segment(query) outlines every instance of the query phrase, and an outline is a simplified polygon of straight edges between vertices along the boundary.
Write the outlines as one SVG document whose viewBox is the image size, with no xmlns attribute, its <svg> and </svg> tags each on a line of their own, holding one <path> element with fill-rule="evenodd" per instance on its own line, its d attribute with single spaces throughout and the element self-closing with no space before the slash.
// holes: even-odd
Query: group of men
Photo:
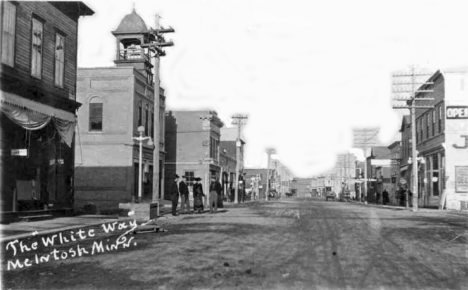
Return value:
<svg viewBox="0 0 468 290">
<path fill-rule="evenodd" d="M 181 203 L 181 214 L 188 214 L 191 212 L 190 208 L 189 189 L 187 183 L 187 176 L 180 176 L 176 174 L 174 182 L 172 188 L 172 215 L 176 216 L 177 214 L 176 210 L 178 205 L 179 197 L 180 195 Z M 222 208 L 222 187 L 218 179 L 214 176 L 212 176 L 209 191 L 209 199 L 210 213 L 216 213 L 218 208 L 218 202 Z M 203 188 L 201 183 L 198 182 L 202 179 L 198 177 L 194 178 L 195 182 L 193 186 L 193 198 L 194 202 L 193 207 L 193 213 L 202 213 L 204 209 L 203 201 L 203 197 L 206 196 L 203 192 Z"/>
</svg>

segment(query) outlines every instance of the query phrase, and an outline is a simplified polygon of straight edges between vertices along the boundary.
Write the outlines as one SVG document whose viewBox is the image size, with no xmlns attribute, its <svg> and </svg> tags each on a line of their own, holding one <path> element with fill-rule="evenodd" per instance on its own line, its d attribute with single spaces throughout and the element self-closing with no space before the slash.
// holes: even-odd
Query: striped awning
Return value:
<svg viewBox="0 0 468 290">
<path fill-rule="evenodd" d="M 2 92 L 0 96 L 0 103 L 5 104 L 27 110 L 35 112 L 60 119 L 71 122 L 76 122 L 76 118 L 75 114 L 59 109 L 37 102 L 31 101 L 33 100 L 26 99 L 17 95 L 5 92 Z"/>
</svg>

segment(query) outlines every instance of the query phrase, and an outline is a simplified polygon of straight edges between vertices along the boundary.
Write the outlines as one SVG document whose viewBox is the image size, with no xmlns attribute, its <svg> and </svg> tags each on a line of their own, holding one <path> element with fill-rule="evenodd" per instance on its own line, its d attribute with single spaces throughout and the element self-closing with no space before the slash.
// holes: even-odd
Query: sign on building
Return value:
<svg viewBox="0 0 468 290">
<path fill-rule="evenodd" d="M 27 156 L 28 154 L 27 149 L 12 149 L 11 151 L 11 155 L 14 156 Z"/>
<path fill-rule="evenodd" d="M 446 118 L 449 119 L 468 119 L 468 106 L 447 106 L 446 109 Z"/>
<path fill-rule="evenodd" d="M 376 166 L 391 166 L 392 162 L 392 160 L 390 159 L 371 159 L 371 165 Z"/>
<path fill-rule="evenodd" d="M 455 166 L 455 191 L 461 193 L 468 192 L 468 166 Z"/>
</svg>

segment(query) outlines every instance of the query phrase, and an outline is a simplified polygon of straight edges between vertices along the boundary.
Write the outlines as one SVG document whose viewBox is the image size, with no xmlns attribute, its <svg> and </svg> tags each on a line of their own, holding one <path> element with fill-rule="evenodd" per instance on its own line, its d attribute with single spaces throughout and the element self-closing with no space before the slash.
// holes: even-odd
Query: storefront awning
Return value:
<svg viewBox="0 0 468 290">
<path fill-rule="evenodd" d="M 37 102 L 23 98 L 17 95 L 5 92 L 0 95 L 0 101 L 2 104 L 8 104 L 12 106 L 39 113 L 49 116 L 61 119 L 65 121 L 75 122 L 76 118 L 75 114 L 59 109 Z"/>
<path fill-rule="evenodd" d="M 76 122 L 76 117 L 74 114 L 39 103 L 8 93 L 3 92 L 0 96 L 0 111 L 4 113 L 11 120 L 16 124 L 27 130 L 38 130 L 43 128 L 52 120 L 57 131 L 67 145 L 71 148 Z"/>
</svg>

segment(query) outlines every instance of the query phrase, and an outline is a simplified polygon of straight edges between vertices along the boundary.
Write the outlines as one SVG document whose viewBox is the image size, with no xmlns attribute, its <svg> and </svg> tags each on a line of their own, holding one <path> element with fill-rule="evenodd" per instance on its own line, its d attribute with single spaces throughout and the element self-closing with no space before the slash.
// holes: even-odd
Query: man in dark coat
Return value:
<svg viewBox="0 0 468 290">
<path fill-rule="evenodd" d="M 224 207 L 223 202 L 223 187 L 219 181 L 219 177 L 218 179 L 217 177 L 216 182 L 218 198 L 217 203 L 218 208 L 222 208 Z"/>
<path fill-rule="evenodd" d="M 385 188 L 382 194 L 382 203 L 383 205 L 387 205 L 389 202 L 389 194 Z"/>
<path fill-rule="evenodd" d="M 172 215 L 174 216 L 178 215 L 176 213 L 177 206 L 178 204 L 179 194 L 179 177 L 176 173 L 172 188 Z"/>
<path fill-rule="evenodd" d="M 182 179 L 179 184 L 179 191 L 181 199 L 181 212 L 182 214 L 186 214 L 190 212 L 189 190 L 186 182 L 186 176 L 182 176 Z"/>
<path fill-rule="evenodd" d="M 209 190 L 209 197 L 210 209 L 210 213 L 217 212 L 218 204 L 218 197 L 221 193 L 222 187 L 221 189 L 221 184 L 217 181 L 215 176 L 212 176 Z M 213 209 L 214 206 L 214 211 Z"/>
</svg>

